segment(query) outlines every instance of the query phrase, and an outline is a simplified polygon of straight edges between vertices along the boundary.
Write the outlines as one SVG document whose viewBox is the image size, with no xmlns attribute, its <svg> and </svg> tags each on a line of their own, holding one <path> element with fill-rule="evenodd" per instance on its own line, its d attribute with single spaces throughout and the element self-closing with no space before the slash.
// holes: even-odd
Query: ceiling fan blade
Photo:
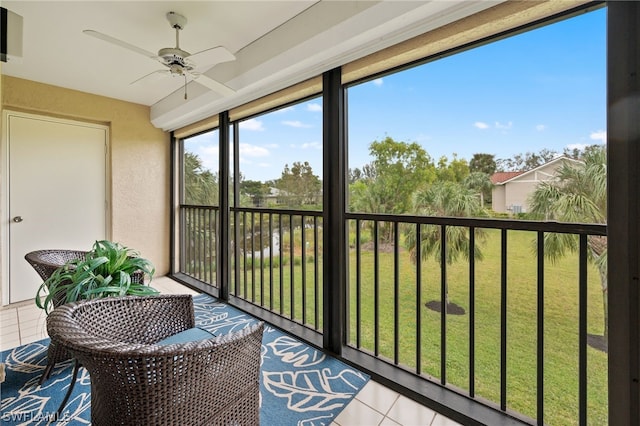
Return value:
<svg viewBox="0 0 640 426">
<path fill-rule="evenodd" d="M 154 53 L 150 52 L 138 47 L 110 36 L 93 30 L 83 30 L 84 34 L 97 38 L 110 43 L 124 48 L 134 52 L 148 57 L 155 60 L 159 57 Z"/>
<path fill-rule="evenodd" d="M 206 87 L 211 90 L 224 96 L 229 96 L 235 94 L 235 90 L 232 89 L 224 84 L 210 78 L 203 74 L 191 73 L 191 74 L 194 79 L 194 81 Z"/>
<path fill-rule="evenodd" d="M 149 78 L 153 76 L 158 76 L 161 74 L 167 75 L 171 75 L 171 74 L 170 70 L 157 70 L 153 72 L 152 72 L 141 77 L 131 82 L 130 85 L 136 84 L 137 83 L 143 81 L 157 80 L 158 79 Z"/>
<path fill-rule="evenodd" d="M 234 55 L 227 49 L 221 46 L 217 46 L 209 49 L 204 50 L 188 56 L 189 61 L 195 63 L 195 69 L 200 72 L 206 71 L 213 66 L 220 63 L 231 61 L 236 59 Z"/>
</svg>

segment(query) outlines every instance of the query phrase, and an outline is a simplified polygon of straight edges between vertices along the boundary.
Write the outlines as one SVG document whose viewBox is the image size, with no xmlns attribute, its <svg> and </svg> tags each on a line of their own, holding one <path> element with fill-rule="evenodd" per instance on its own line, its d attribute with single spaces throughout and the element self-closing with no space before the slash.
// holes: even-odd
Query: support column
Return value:
<svg viewBox="0 0 640 426">
<path fill-rule="evenodd" d="M 216 276 L 219 289 L 219 297 L 225 301 L 229 299 L 229 293 L 230 275 L 229 271 L 230 229 L 229 177 L 229 118 L 228 111 L 219 114 L 219 213 L 220 215 L 218 228 L 216 231 L 218 234 Z"/>
<path fill-rule="evenodd" d="M 607 39 L 607 75 L 608 205 L 608 289 L 609 323 L 609 425 L 625 425 L 640 424 L 640 394 L 639 390 L 640 372 L 640 332 L 639 291 L 640 279 L 640 211 L 639 207 L 640 183 L 640 70 L 638 57 L 640 50 L 640 3 L 633 1 L 609 1 L 608 6 Z"/>
<path fill-rule="evenodd" d="M 340 356 L 345 341 L 346 325 L 346 270 L 346 260 L 347 259 L 345 221 L 347 179 L 345 124 L 345 113 L 344 90 L 341 83 L 341 68 L 336 68 L 323 74 L 323 279 L 324 283 L 323 302 L 323 347 Z"/>
</svg>

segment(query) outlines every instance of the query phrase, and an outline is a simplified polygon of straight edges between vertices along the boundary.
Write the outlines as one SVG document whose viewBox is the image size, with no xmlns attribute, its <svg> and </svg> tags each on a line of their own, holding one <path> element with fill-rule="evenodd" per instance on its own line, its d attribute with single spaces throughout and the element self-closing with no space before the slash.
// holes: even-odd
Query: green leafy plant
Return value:
<svg viewBox="0 0 640 426">
<path fill-rule="evenodd" d="M 36 296 L 36 305 L 48 314 L 53 308 L 62 304 L 81 300 L 113 296 L 136 295 L 155 295 L 160 294 L 157 290 L 143 283 L 145 275 L 152 279 L 155 269 L 151 262 L 139 256 L 138 252 L 111 241 L 103 240 L 94 242 L 92 250 L 87 253 L 84 259 L 73 260 L 58 269 L 45 281 L 39 287 Z"/>
</svg>

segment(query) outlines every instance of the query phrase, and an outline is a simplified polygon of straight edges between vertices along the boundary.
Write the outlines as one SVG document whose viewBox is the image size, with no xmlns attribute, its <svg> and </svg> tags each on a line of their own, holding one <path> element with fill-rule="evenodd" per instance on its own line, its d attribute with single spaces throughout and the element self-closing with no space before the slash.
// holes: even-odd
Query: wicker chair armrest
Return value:
<svg viewBox="0 0 640 426">
<path fill-rule="evenodd" d="M 58 307 L 47 317 L 47 328 L 50 336 L 68 347 L 82 346 L 88 340 L 97 348 L 108 348 L 114 346 L 123 350 L 143 347 L 195 326 L 193 302 L 191 295 L 161 295 L 159 296 L 134 296 L 112 297 L 79 301 Z"/>
<path fill-rule="evenodd" d="M 228 352 L 234 354 L 249 354 L 252 346 L 261 346 L 264 323 L 260 322 L 241 330 L 231 333 L 197 341 L 167 345 L 126 343 L 102 338 L 84 333 L 75 333 L 69 329 L 66 334 L 67 339 L 61 341 L 69 350 L 73 354 L 84 364 L 90 360 L 97 361 L 104 365 L 125 363 L 130 371 L 127 375 L 139 368 L 141 372 L 149 370 L 149 365 L 160 365 L 164 363 L 171 363 L 175 366 L 184 365 L 204 359 L 224 365 L 229 356 Z"/>
</svg>

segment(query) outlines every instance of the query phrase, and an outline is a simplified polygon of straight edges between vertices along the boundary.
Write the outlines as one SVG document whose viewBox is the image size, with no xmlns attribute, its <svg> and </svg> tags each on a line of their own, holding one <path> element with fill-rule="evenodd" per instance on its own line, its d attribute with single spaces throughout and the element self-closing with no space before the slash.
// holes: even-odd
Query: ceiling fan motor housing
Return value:
<svg viewBox="0 0 640 426">
<path fill-rule="evenodd" d="M 188 71 L 192 70 L 193 68 L 192 64 L 189 63 L 186 58 L 191 55 L 189 53 L 181 49 L 177 48 L 164 48 L 159 50 L 158 56 L 162 58 L 166 66 L 178 65 Z"/>
</svg>

